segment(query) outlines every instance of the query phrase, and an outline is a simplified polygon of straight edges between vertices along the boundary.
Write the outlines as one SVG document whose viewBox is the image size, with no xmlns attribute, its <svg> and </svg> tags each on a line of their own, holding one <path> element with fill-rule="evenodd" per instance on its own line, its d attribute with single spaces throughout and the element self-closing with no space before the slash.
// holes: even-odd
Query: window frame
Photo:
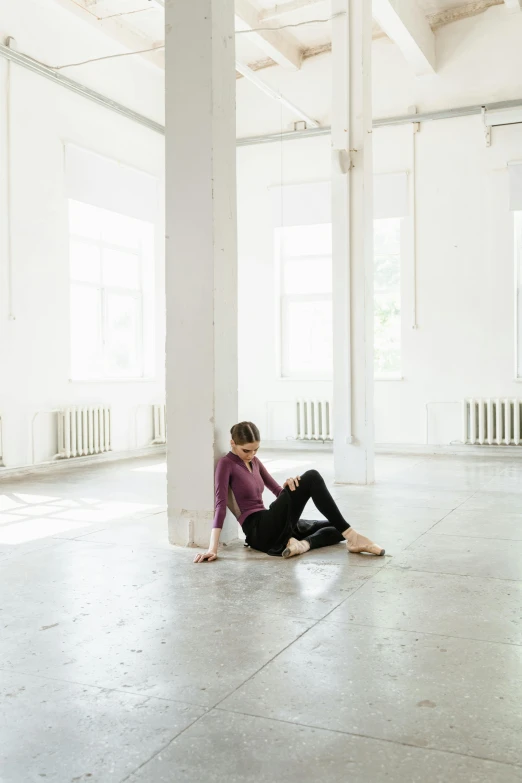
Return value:
<svg viewBox="0 0 522 783">
<path fill-rule="evenodd" d="M 374 233 L 375 235 L 375 224 L 377 220 L 398 220 L 400 229 L 399 250 L 398 256 L 400 279 L 399 283 L 400 295 L 400 318 L 401 328 L 400 351 L 400 368 L 398 371 L 384 372 L 376 372 L 374 360 L 374 381 L 402 381 L 404 377 L 402 372 L 403 368 L 402 362 L 403 348 L 403 327 L 404 323 L 403 318 L 404 309 L 403 305 L 404 299 L 404 263 L 406 251 L 406 238 L 407 230 L 406 228 L 407 218 L 401 217 L 394 218 L 373 218 Z M 374 246 L 374 251 L 373 255 L 375 264 L 376 255 Z M 375 286 L 373 302 L 375 308 Z M 375 336 L 374 338 L 374 351 L 375 349 Z M 374 321 L 375 319 L 375 309 L 374 310 Z"/>
<path fill-rule="evenodd" d="M 69 293 L 73 286 L 87 288 L 97 291 L 99 296 L 98 317 L 98 331 L 99 337 L 97 371 L 94 375 L 83 374 L 74 374 L 72 333 L 69 340 L 70 362 L 70 382 L 132 382 L 145 380 L 145 299 L 144 272 L 146 257 L 142 240 L 139 241 L 137 250 L 101 239 L 83 236 L 69 231 Z M 136 364 L 131 373 L 127 374 L 111 372 L 107 354 L 108 316 L 108 300 L 111 294 L 127 296 L 135 300 L 137 304 Z M 126 288 L 122 286 L 104 285 L 103 250 L 111 250 L 135 256 L 138 262 L 138 288 Z M 99 283 L 78 280 L 73 277 L 71 271 L 71 246 L 73 242 L 97 248 L 100 256 L 100 279 Z M 68 199 L 68 203 L 76 199 Z"/>
<path fill-rule="evenodd" d="M 284 294 L 284 259 L 282 249 L 282 238 L 285 227 L 274 227 L 274 234 L 275 278 L 276 298 L 276 322 L 275 326 L 276 340 L 276 372 L 278 380 L 285 381 L 323 381 L 332 382 L 334 373 L 285 373 L 285 351 L 289 349 L 285 345 L 285 311 L 289 303 L 300 301 L 328 301 L 333 304 L 333 294 Z M 403 381 L 402 355 L 403 343 L 402 333 L 404 321 L 404 268 L 408 239 L 408 218 L 393 218 L 399 221 L 400 227 L 400 249 L 398 257 L 400 269 L 400 310 L 401 332 L 400 348 L 401 366 L 399 371 L 384 373 L 379 373 L 374 370 L 374 381 L 378 382 Z M 315 256 L 302 256 L 308 258 L 325 258 L 324 254 Z M 374 225 L 379 218 L 373 220 Z M 292 259 L 298 258 L 292 255 Z"/>
<path fill-rule="evenodd" d="M 285 345 L 285 322 L 289 304 L 300 302 L 332 302 L 333 293 L 309 294 L 284 294 L 284 268 L 285 260 L 282 250 L 283 235 L 285 228 L 294 228 L 298 226 L 279 226 L 274 229 L 275 266 L 276 284 L 276 371 L 278 380 L 285 381 L 333 381 L 333 373 L 310 372 L 302 371 L 292 373 L 285 371 L 285 356 L 290 347 Z M 324 254 L 312 254 L 299 256 L 290 256 L 288 260 L 296 260 L 301 258 L 314 259 L 323 259 L 329 257 Z M 311 224 L 305 224 L 301 228 L 308 228 Z"/>
</svg>

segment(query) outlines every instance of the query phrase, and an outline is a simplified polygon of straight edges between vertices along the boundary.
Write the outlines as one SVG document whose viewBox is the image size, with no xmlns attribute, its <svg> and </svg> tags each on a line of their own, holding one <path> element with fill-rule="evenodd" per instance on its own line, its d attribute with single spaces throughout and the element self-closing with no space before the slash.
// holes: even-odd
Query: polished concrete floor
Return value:
<svg viewBox="0 0 522 783">
<path fill-rule="evenodd" d="M 342 544 L 287 561 L 250 552 L 240 544 L 225 549 L 216 564 L 193 565 L 193 551 L 170 548 L 166 537 L 165 468 L 157 458 L 0 482 L 0 783 L 56 782 L 143 783 L 302 783 L 306 781 L 365 783 L 511 783 L 522 780 L 522 460 L 492 458 L 485 452 L 482 458 L 380 457 L 377 485 L 365 488 L 333 487 L 334 494 L 349 521 L 387 548 L 386 558 L 347 555 Z M 331 456 L 308 453 L 264 454 L 266 465 L 280 479 L 316 465 L 331 481 Z"/>
</svg>

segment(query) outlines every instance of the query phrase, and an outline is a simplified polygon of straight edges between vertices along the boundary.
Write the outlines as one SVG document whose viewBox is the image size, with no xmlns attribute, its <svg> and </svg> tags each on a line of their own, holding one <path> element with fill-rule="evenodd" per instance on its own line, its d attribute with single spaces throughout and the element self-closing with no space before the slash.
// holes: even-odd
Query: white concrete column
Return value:
<svg viewBox="0 0 522 783">
<path fill-rule="evenodd" d="M 208 546 L 214 506 L 214 466 L 217 459 L 229 450 L 229 429 L 237 420 L 237 297 L 235 65 L 234 0 L 166 0 L 166 244 L 167 354 L 168 498 L 169 537 L 172 544 Z M 221 540 L 237 539 L 237 522 L 227 519 Z"/>
<path fill-rule="evenodd" d="M 332 206 L 333 224 L 334 436 L 334 461 L 336 482 L 366 484 L 374 482 L 373 385 L 373 265 L 372 143 L 371 76 L 372 13 L 369 0 L 332 0 L 333 20 Z"/>
</svg>

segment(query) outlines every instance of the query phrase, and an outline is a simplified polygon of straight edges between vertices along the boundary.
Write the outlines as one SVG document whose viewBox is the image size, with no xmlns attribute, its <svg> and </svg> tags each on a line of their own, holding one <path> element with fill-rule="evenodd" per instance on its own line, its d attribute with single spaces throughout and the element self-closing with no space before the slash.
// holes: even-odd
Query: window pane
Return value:
<svg viewBox="0 0 522 783">
<path fill-rule="evenodd" d="M 401 370 L 401 260 L 400 249 L 401 239 L 400 235 L 401 219 L 375 220 L 375 256 L 374 279 L 374 366 L 377 375 L 398 374 Z"/>
<path fill-rule="evenodd" d="M 322 225 L 288 227 L 280 229 L 281 254 L 283 258 L 287 258 L 291 256 L 309 256 L 313 255 L 322 256 L 331 256 L 332 250 L 332 229 L 331 224 L 326 224 Z"/>
<path fill-rule="evenodd" d="M 108 293 L 106 301 L 106 319 L 105 352 L 106 365 L 108 374 L 112 376 L 137 376 L 141 374 L 139 366 L 139 357 L 141 349 L 139 336 L 140 332 L 140 300 L 132 295 Z"/>
<path fill-rule="evenodd" d="M 401 251 L 401 219 L 395 218 L 391 219 L 379 219 L 374 221 L 374 251 L 375 255 L 400 255 Z"/>
<path fill-rule="evenodd" d="M 332 321 L 332 305 L 331 300 L 290 300 L 284 301 L 283 312 L 283 375 L 287 376 L 298 375 L 331 375 L 333 370 Z"/>
<path fill-rule="evenodd" d="M 101 235 L 104 242 L 137 251 L 140 246 L 140 241 L 143 230 L 144 223 L 142 221 L 112 212 L 103 209 Z"/>
<path fill-rule="evenodd" d="M 101 337 L 100 333 L 101 319 L 101 296 L 99 290 L 90 286 L 77 285 L 73 283 L 71 287 L 71 355 L 72 377 L 80 379 L 99 377 L 101 373 L 100 356 Z"/>
<path fill-rule="evenodd" d="M 382 256 L 379 255 L 375 257 L 374 284 L 376 295 L 393 291 L 400 295 L 400 256 L 396 255 Z"/>
<path fill-rule="evenodd" d="M 104 287 L 112 287 L 125 288 L 137 290 L 140 288 L 140 279 L 139 258 L 134 254 L 122 251 L 110 249 L 104 249 L 102 257 L 103 259 L 103 283 Z"/>
<path fill-rule="evenodd" d="M 98 246 L 79 240 L 71 239 L 70 244 L 70 267 L 72 280 L 97 284 L 97 286 L 100 282 L 100 252 Z"/>
<path fill-rule="evenodd" d="M 92 239 L 99 240 L 101 232 L 101 210 L 93 206 L 69 199 L 69 228 L 70 234 Z"/>
<path fill-rule="evenodd" d="M 285 260 L 283 264 L 283 293 L 288 294 L 314 294 L 331 293 L 332 289 L 332 261 L 330 256 L 325 258 L 305 258 Z"/>
<path fill-rule="evenodd" d="M 375 373 L 380 374 L 395 374 L 401 372 L 401 329 L 400 302 L 392 296 L 375 296 L 375 303 L 374 341 L 375 357 Z"/>
<path fill-rule="evenodd" d="M 69 204 L 70 221 L 71 335 L 73 378 L 138 377 L 143 376 L 143 340 L 150 348 L 153 331 L 154 224 L 71 200 Z M 142 264 L 146 265 L 148 275 L 144 280 Z M 143 322 L 143 310 L 147 315 L 147 326 Z"/>
</svg>

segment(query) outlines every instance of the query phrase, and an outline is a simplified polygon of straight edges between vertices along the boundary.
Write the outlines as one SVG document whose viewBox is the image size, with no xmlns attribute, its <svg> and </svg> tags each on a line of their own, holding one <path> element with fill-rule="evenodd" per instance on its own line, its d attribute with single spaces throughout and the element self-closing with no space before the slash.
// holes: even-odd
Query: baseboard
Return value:
<svg viewBox="0 0 522 783">
<path fill-rule="evenodd" d="M 14 478 L 51 472 L 57 472 L 75 469 L 81 467 L 155 455 L 166 457 L 166 445 L 155 445 L 127 451 L 110 452 L 93 456 L 51 461 L 28 466 L 4 467 L 0 464 L 0 481 Z M 474 458 L 497 458 L 522 457 L 522 446 L 466 446 L 461 444 L 451 445 L 403 444 L 377 444 L 375 450 L 377 455 L 402 456 L 445 456 L 464 456 Z M 297 441 L 263 441 L 263 449 L 276 451 L 280 450 L 300 452 L 312 451 L 329 453 L 333 451 L 333 443 Z"/>
<path fill-rule="evenodd" d="M 126 451 L 109 452 L 97 455 L 67 459 L 50 461 L 33 465 L 13 467 L 0 467 L 0 481 L 7 479 L 52 472 L 56 472 L 74 469 L 84 466 L 90 466 L 105 463 L 149 456 L 155 454 L 163 457 L 166 453 L 166 445 L 155 445 Z"/>
<path fill-rule="evenodd" d="M 291 439 L 293 440 L 275 441 L 271 441 L 263 440 L 262 443 L 263 450 L 308 451 L 322 451 L 329 452 L 333 451 L 333 442 L 311 441 L 302 441 Z"/>
<path fill-rule="evenodd" d="M 408 455 L 431 456 L 435 455 L 479 457 L 497 458 L 502 457 L 522 457 L 522 446 L 475 446 L 460 444 L 437 445 L 417 444 L 376 444 L 375 449 L 376 454 L 393 456 Z M 263 449 L 278 451 L 279 450 L 300 452 L 305 451 L 333 452 L 333 443 L 290 440 L 285 441 L 262 441 Z"/>
<path fill-rule="evenodd" d="M 378 444 L 375 450 L 377 454 L 384 455 L 408 455 L 431 456 L 441 455 L 442 456 L 455 456 L 475 458 L 491 458 L 522 457 L 522 446 L 501 446 L 452 444 L 446 445 L 404 444 Z"/>
</svg>

